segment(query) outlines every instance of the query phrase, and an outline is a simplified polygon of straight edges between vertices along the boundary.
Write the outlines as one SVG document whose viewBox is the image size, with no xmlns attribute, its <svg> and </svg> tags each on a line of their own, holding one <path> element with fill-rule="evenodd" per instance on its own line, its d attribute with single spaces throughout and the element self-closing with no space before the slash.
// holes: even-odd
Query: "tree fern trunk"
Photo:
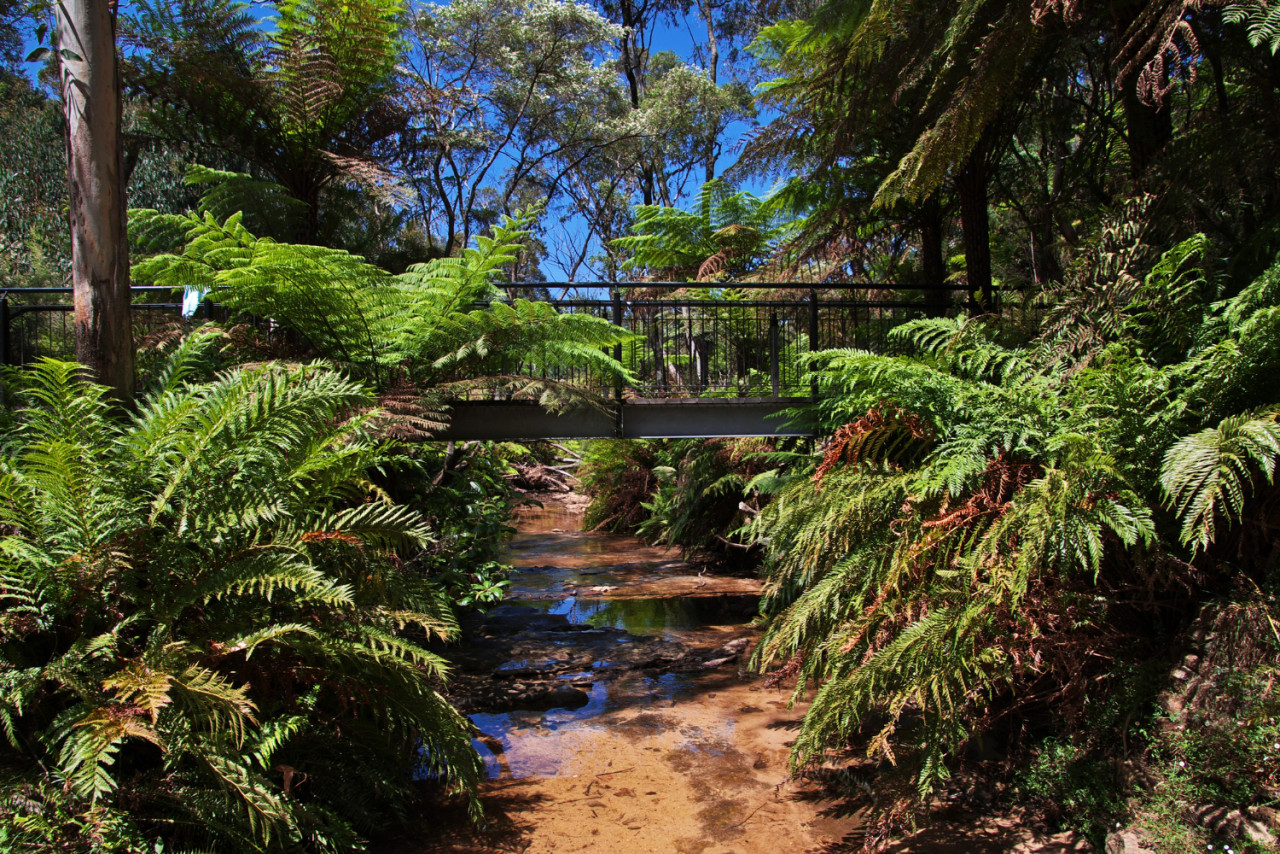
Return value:
<svg viewBox="0 0 1280 854">
<path fill-rule="evenodd" d="M 1056 236 L 1053 211 L 1046 205 L 1034 212 L 1030 225 L 1033 256 L 1032 260 L 1033 274 L 1037 285 L 1042 286 L 1063 280 L 1063 271 L 1055 248 Z"/>
<path fill-rule="evenodd" d="M 946 280 L 946 273 L 943 249 L 943 218 L 941 204 L 936 193 L 923 203 L 919 215 L 921 238 L 921 267 L 924 285 L 927 289 L 927 302 L 929 314 L 933 316 L 942 316 L 945 312 L 947 301 L 947 293 L 944 289 Z"/>
<path fill-rule="evenodd" d="M 979 145 L 970 156 L 963 169 L 955 180 L 960 199 L 961 217 L 966 263 L 966 272 L 971 299 L 984 312 L 992 311 L 992 280 L 989 232 L 988 193 L 988 171 L 985 159 L 985 146 Z"/>
<path fill-rule="evenodd" d="M 1140 180 L 1157 155 L 1172 137 L 1173 133 L 1171 113 L 1168 107 L 1153 106 L 1143 103 L 1137 94 L 1135 80 L 1125 82 L 1121 100 L 1125 121 L 1130 164 L 1130 175 L 1135 180 Z"/>
<path fill-rule="evenodd" d="M 129 261 L 126 235 L 120 89 L 116 63 L 114 5 L 107 0 L 65 0 L 56 5 L 61 63 L 61 80 L 68 134 L 69 221 L 72 240 L 72 275 L 77 359 L 87 366 L 98 381 L 110 387 L 121 401 L 132 401 L 134 389 L 134 353 L 130 320 Z"/>
</svg>

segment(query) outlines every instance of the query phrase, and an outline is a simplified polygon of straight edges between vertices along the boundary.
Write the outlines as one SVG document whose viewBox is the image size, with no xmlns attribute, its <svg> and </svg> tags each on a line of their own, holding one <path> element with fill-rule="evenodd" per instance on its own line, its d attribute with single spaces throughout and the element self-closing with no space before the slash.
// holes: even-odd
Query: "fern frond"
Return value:
<svg viewBox="0 0 1280 854">
<path fill-rule="evenodd" d="M 1280 8 L 1257 0 L 1250 2 L 1237 2 L 1227 5 L 1223 12 L 1223 19 L 1226 23 L 1245 26 L 1249 41 L 1254 47 L 1267 47 L 1274 56 L 1280 48 Z"/>
<path fill-rule="evenodd" d="M 1167 451 L 1160 475 L 1160 484 L 1169 505 L 1183 522 L 1180 535 L 1183 544 L 1201 550 L 1208 548 L 1217 537 L 1219 516 L 1228 523 L 1241 519 L 1246 501 L 1253 489 L 1255 473 L 1260 473 L 1268 483 L 1272 482 L 1280 452 L 1280 425 L 1277 412 L 1250 414 L 1228 417 L 1214 427 L 1186 437 Z"/>
</svg>

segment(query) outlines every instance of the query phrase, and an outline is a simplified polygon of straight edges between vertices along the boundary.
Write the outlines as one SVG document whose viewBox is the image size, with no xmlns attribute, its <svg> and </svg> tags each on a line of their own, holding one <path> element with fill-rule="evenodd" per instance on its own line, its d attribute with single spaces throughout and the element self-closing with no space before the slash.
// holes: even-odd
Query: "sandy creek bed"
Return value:
<svg viewBox="0 0 1280 854">
<path fill-rule="evenodd" d="M 794 852 L 818 850 L 851 837 L 858 823 L 808 783 L 788 779 L 787 749 L 803 707 L 787 708 L 788 692 L 742 676 L 744 638 L 753 641 L 757 632 L 748 625 L 759 584 L 753 579 L 700 576 L 673 551 L 648 547 L 631 538 L 580 531 L 580 517 L 563 506 L 524 513 L 508 556 L 516 568 L 509 603 L 469 627 L 472 639 L 456 652 L 456 699 L 485 734 L 479 745 L 492 774 L 482 793 L 488 826 L 478 830 L 454 814 L 384 850 L 405 854 L 429 851 L 484 852 L 708 852 Z"/>
<path fill-rule="evenodd" d="M 700 573 L 671 550 L 651 548 L 632 538 L 580 530 L 580 514 L 551 500 L 546 507 L 523 513 L 508 556 L 515 569 L 508 602 L 466 625 L 466 640 L 445 652 L 455 663 L 449 696 L 483 732 L 477 743 L 491 774 L 480 790 L 486 819 L 480 828 L 467 820 L 464 806 L 455 800 L 425 814 L 412 830 L 374 845 L 378 854 L 607 852 L 613 854 L 847 854 L 862 850 L 862 815 L 814 783 L 789 778 L 786 757 L 805 706 L 788 707 L 789 691 L 746 676 L 742 665 L 759 632 L 750 625 L 760 589 L 757 580 Z M 1093 849 L 1074 835 L 1030 828 L 1009 811 L 972 810 L 939 802 L 922 829 L 883 848 L 886 854 L 1081 854 Z"/>
</svg>

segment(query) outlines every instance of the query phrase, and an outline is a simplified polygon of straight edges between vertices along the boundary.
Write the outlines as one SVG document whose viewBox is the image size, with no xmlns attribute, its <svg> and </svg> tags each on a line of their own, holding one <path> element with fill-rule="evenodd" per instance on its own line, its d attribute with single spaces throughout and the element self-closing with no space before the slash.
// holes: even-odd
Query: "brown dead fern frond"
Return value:
<svg viewBox="0 0 1280 854">
<path fill-rule="evenodd" d="M 869 411 L 861 418 L 837 429 L 825 447 L 823 460 L 814 475 L 814 481 L 820 489 L 823 478 L 836 466 L 874 460 L 896 466 L 905 459 L 916 456 L 932 444 L 935 437 L 932 427 L 915 415 L 904 411 L 892 404 L 886 402 Z"/>
<path fill-rule="evenodd" d="M 432 439 L 448 425 L 447 415 L 424 399 L 422 391 L 402 375 L 395 380 L 391 387 L 380 393 L 377 398 L 378 414 L 373 420 L 372 427 L 379 435 L 402 441 L 419 441 Z"/>
<path fill-rule="evenodd" d="M 1117 82 L 1122 86 L 1135 79 L 1137 94 L 1143 102 L 1153 106 L 1162 104 L 1180 77 L 1190 84 L 1195 79 L 1201 47 L 1189 20 L 1195 13 L 1225 4 L 1224 0 L 1165 0 L 1165 2 L 1146 4 L 1123 34 L 1118 56 Z"/>
<path fill-rule="evenodd" d="M 137 348 L 140 352 L 159 351 L 164 351 L 176 345 L 185 337 L 189 330 L 186 324 L 179 320 L 169 320 L 150 327 L 142 336 L 135 339 Z"/>
</svg>

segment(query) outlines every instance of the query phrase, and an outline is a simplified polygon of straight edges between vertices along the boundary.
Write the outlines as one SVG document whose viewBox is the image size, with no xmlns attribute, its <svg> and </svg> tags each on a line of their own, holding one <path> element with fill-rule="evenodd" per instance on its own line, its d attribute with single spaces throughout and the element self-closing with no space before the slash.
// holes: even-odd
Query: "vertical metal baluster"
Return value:
<svg viewBox="0 0 1280 854">
<path fill-rule="evenodd" d="M 779 354 L 779 325 L 777 312 L 773 311 L 770 315 L 769 330 L 769 362 L 771 396 L 775 398 L 780 397 Z"/>
<path fill-rule="evenodd" d="M 712 333 L 712 338 L 714 350 L 708 354 L 708 359 L 722 359 L 722 353 L 728 351 L 721 337 L 721 326 L 725 325 L 732 326 L 732 324 L 721 324 L 722 312 L 718 310 L 716 312 L 716 325 L 713 326 Z M 723 383 L 723 373 L 713 374 L 714 378 L 712 382 L 719 384 Z M 712 370 L 717 366 L 712 361 Z"/>
<path fill-rule="evenodd" d="M 709 389 L 710 352 L 715 343 L 709 332 L 714 323 L 716 306 L 710 304 L 699 307 L 700 315 L 698 326 L 699 331 L 698 340 L 698 354 L 697 363 L 695 367 L 700 395 L 705 394 Z"/>
<path fill-rule="evenodd" d="M 811 288 L 809 292 L 809 335 L 808 352 L 811 354 L 818 351 L 821 347 L 819 338 L 820 334 L 819 325 L 819 308 L 817 298 L 817 288 Z M 816 379 L 811 381 L 810 393 L 812 397 L 817 398 L 818 394 L 818 384 Z M 812 371 L 813 362 L 810 358 L 807 364 Z"/>
<path fill-rule="evenodd" d="M 767 341 L 767 330 L 762 327 L 762 321 L 761 308 L 757 306 L 753 308 L 753 315 L 755 322 L 755 330 L 753 352 L 753 360 L 755 369 L 760 373 L 765 367 L 765 358 L 761 351 L 760 343 Z"/>
<path fill-rule="evenodd" d="M 7 292 L 0 292 L 0 365 L 10 365 L 9 352 L 10 308 Z"/>
<path fill-rule="evenodd" d="M 658 309 L 657 316 L 658 321 L 655 342 L 655 369 L 658 381 L 657 388 L 662 392 L 661 397 L 669 396 L 666 392 L 668 388 L 667 381 L 667 353 L 666 349 L 668 318 L 668 313 L 671 309 L 669 303 L 663 302 Z"/>
<path fill-rule="evenodd" d="M 614 287 L 611 294 L 611 302 L 612 322 L 616 326 L 625 328 L 621 295 L 620 290 Z M 614 397 L 617 402 L 621 403 L 623 392 L 621 378 L 617 377 L 614 382 Z M 614 360 L 620 363 L 622 359 L 622 344 L 614 344 L 613 352 Z"/>
</svg>

